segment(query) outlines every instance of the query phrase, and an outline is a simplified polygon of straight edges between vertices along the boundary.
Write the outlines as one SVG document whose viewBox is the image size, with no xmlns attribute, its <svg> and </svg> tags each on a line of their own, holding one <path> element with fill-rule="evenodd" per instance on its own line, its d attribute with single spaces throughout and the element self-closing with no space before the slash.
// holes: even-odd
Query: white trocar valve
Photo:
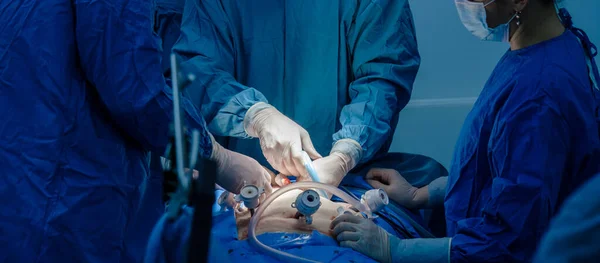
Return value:
<svg viewBox="0 0 600 263">
<path fill-rule="evenodd" d="M 382 189 L 372 189 L 363 194 L 361 198 L 361 203 L 368 207 L 373 213 L 382 210 L 385 206 L 389 204 L 389 199 L 387 193 Z"/>
</svg>

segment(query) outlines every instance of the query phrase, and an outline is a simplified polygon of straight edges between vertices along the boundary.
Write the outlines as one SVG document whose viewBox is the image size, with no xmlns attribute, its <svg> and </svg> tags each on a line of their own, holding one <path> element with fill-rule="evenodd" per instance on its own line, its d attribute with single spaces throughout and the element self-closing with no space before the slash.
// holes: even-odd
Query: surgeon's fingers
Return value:
<svg viewBox="0 0 600 263">
<path fill-rule="evenodd" d="M 265 199 L 273 193 L 273 188 L 269 185 L 264 185 L 264 194 L 261 194 L 259 197 L 259 203 L 263 203 Z"/>
<path fill-rule="evenodd" d="M 379 189 L 378 188 L 382 189 L 387 192 L 388 192 L 388 189 L 389 185 L 384 184 L 380 182 L 381 181 L 367 179 L 366 181 L 375 189 Z"/>
<path fill-rule="evenodd" d="M 276 170 L 281 173 L 288 174 L 290 172 L 286 169 L 285 164 L 286 155 L 284 153 L 287 147 L 286 147 L 275 141 L 261 138 L 259 142 L 262 151 L 264 156 L 269 164 Z"/>
<path fill-rule="evenodd" d="M 301 176 L 296 177 L 296 182 L 312 182 L 312 178 L 307 174 L 309 173 L 307 173 Z"/>
<path fill-rule="evenodd" d="M 275 177 L 275 173 L 268 168 L 264 166 L 261 165 L 266 172 L 272 177 Z"/>
<path fill-rule="evenodd" d="M 355 249 L 356 245 L 357 242 L 355 241 L 342 241 L 341 243 L 340 241 L 340 246 L 343 247 Z"/>
<path fill-rule="evenodd" d="M 272 184 L 278 186 L 282 187 L 287 185 L 291 184 L 291 182 L 289 178 L 285 175 L 281 174 L 277 174 L 273 179 Z"/>
<path fill-rule="evenodd" d="M 264 177 L 263 186 L 266 196 L 270 195 L 273 191 L 273 189 L 271 185 L 271 177 L 265 170 Z"/>
<path fill-rule="evenodd" d="M 297 177 L 301 177 L 306 176 L 307 172 L 307 171 L 304 164 L 304 159 L 302 150 L 300 146 L 293 148 L 291 154 L 294 167 L 297 173 L 298 174 L 292 174 Z"/>
<path fill-rule="evenodd" d="M 356 232 L 350 232 L 346 231 L 336 235 L 336 239 L 338 242 L 351 241 L 358 241 L 360 238 L 360 233 Z"/>
<path fill-rule="evenodd" d="M 384 184 L 389 185 L 391 181 L 392 177 L 391 179 L 392 172 L 395 172 L 395 170 L 391 169 L 373 168 L 368 171 L 368 172 L 365 178 L 368 180 L 377 181 L 378 181 Z"/>
<path fill-rule="evenodd" d="M 333 236 L 337 237 L 339 235 L 345 232 L 349 232 L 352 233 L 357 232 L 356 225 L 356 224 L 348 222 L 342 222 L 340 223 L 335 225 L 335 226 L 331 232 Z"/>
<path fill-rule="evenodd" d="M 357 216 L 350 214 L 344 214 L 335 218 L 332 222 L 330 226 L 331 229 L 333 229 L 339 224 L 346 222 L 353 223 L 357 224 L 360 223 L 360 218 Z"/>
<path fill-rule="evenodd" d="M 288 174 L 284 164 L 283 162 L 283 158 L 275 158 L 272 154 L 264 152 L 264 148 L 263 150 L 263 154 L 268 163 L 277 171 L 280 173 L 287 174 Z"/>
<path fill-rule="evenodd" d="M 266 184 L 264 188 L 265 189 L 265 193 L 268 195 L 272 194 L 273 192 L 273 188 L 270 184 Z"/>
<path fill-rule="evenodd" d="M 305 130 L 303 129 L 300 134 L 301 138 L 302 145 L 302 149 L 308 154 L 310 158 L 314 160 L 317 159 L 322 158 L 322 155 L 319 154 L 315 148 L 310 137 L 309 133 Z"/>
<path fill-rule="evenodd" d="M 299 170 L 297 169 L 301 167 L 298 164 L 298 160 L 296 159 L 299 154 L 301 155 L 301 146 L 297 143 L 291 143 L 282 153 L 282 154 L 284 158 L 285 169 L 289 172 L 281 172 L 285 174 L 297 176 L 301 175 Z"/>
<path fill-rule="evenodd" d="M 268 173 L 268 179 L 270 182 L 271 186 L 282 186 L 277 183 L 277 175 L 272 171 L 268 168 L 264 166 L 262 166 L 264 170 Z"/>
</svg>

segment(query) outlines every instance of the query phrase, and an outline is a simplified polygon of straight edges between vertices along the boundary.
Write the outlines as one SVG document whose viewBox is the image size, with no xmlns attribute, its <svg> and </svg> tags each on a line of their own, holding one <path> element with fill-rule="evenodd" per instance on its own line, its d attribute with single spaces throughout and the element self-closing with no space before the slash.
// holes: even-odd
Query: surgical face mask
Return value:
<svg viewBox="0 0 600 263">
<path fill-rule="evenodd" d="M 506 23 L 493 28 L 489 28 L 486 21 L 487 16 L 485 7 L 496 1 L 494 0 L 487 3 L 477 2 L 472 2 L 468 0 L 455 0 L 459 16 L 464 25 L 472 34 L 481 39 L 487 41 L 509 42 L 510 34 L 510 23 L 515 18 L 516 14 Z"/>
</svg>

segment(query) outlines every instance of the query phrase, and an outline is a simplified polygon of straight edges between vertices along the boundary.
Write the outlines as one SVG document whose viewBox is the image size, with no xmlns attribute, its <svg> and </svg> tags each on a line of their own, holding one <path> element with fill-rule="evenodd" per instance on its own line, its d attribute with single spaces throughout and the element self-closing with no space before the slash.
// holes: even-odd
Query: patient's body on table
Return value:
<svg viewBox="0 0 600 263">
<path fill-rule="evenodd" d="M 338 207 L 346 211 L 356 214 L 358 213 L 350 209 L 351 205 L 341 202 L 334 202 L 325 198 L 320 198 L 321 205 L 317 211 L 311 216 L 312 220 L 311 224 L 307 224 L 303 217 L 298 217 L 298 210 L 291 205 L 303 191 L 296 189 L 287 192 L 273 201 L 265 210 L 256 228 L 257 235 L 270 232 L 274 233 L 278 232 L 283 233 L 303 233 L 308 234 L 314 231 L 317 231 L 326 236 L 331 236 L 330 227 L 331 222 L 338 214 Z M 238 207 L 234 209 L 239 240 L 248 238 L 248 226 L 251 218 L 249 210 L 242 207 Z M 276 192 L 279 189 L 273 188 Z"/>
<path fill-rule="evenodd" d="M 350 205 L 333 196 L 331 200 L 321 197 L 321 205 L 316 213 L 312 215 L 312 224 L 306 224 L 305 220 L 297 217 L 297 209 L 290 206 L 302 190 L 292 190 L 279 197 L 267 207 L 258 224 L 256 230 L 259 240 L 264 244 L 289 253 L 321 262 L 375 262 L 368 257 L 351 249 L 339 247 L 338 243 L 332 236 L 330 225 L 333 219 L 338 216 L 338 208 L 357 214 L 350 209 Z M 229 209 L 231 210 L 214 214 L 211 242 L 211 251 L 210 262 L 235 262 L 239 260 L 258 262 L 279 262 L 263 254 L 250 245 L 247 239 L 247 232 L 250 219 L 248 210 Z M 191 230 L 192 209 L 186 208 L 183 215 L 174 222 L 168 222 L 163 219 L 154 230 L 149 246 L 146 262 L 182 262 L 175 260 L 165 260 L 176 258 L 181 259 Z M 427 233 L 424 221 L 419 211 L 411 211 L 391 203 L 376 215 L 374 222 L 393 235 L 403 238 L 425 237 Z M 349 174 L 344 180 L 340 187 L 358 198 L 372 187 L 366 182 L 361 174 Z M 429 175 L 429 178 L 419 177 L 424 185 L 445 173 Z"/>
</svg>

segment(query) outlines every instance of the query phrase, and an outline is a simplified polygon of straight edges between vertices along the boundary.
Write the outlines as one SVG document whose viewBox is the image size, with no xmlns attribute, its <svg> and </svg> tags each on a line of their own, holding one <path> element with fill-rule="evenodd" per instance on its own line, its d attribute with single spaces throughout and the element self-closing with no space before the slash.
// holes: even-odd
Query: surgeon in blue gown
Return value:
<svg viewBox="0 0 600 263">
<path fill-rule="evenodd" d="M 385 156 L 396 158 L 397 162 L 408 162 L 407 169 L 424 169 L 422 176 L 428 176 L 427 168 L 437 167 L 437 163 L 429 158 L 406 154 L 387 155 L 398 119 L 398 114 L 408 102 L 420 63 L 412 14 L 407 0 L 322 1 L 318 0 L 288 1 L 260 0 L 251 1 L 189 0 L 183 9 L 181 35 L 172 50 L 186 61 L 182 67 L 197 74 L 197 81 L 190 87 L 188 96 L 196 103 L 203 105 L 201 112 L 208 122 L 210 131 L 217 135 L 227 137 L 225 145 L 230 149 L 256 158 L 262 164 L 283 174 L 304 177 L 306 173 L 304 167 L 297 162 L 304 150 L 315 160 L 314 165 L 322 182 L 337 185 L 349 171 L 358 166 L 372 165 Z"/>
<path fill-rule="evenodd" d="M 341 246 L 351 247 L 381 262 L 530 262 L 543 235 L 550 225 L 550 221 L 564 201 L 572 192 L 600 170 L 599 97 L 597 82 L 599 74 L 594 58 L 597 50 L 582 30 L 573 27 L 567 11 L 551 0 L 506 1 L 500 0 L 471 1 L 467 0 L 455 0 L 463 24 L 476 36 L 484 40 L 510 42 L 510 48 L 500 60 L 467 117 L 457 142 L 449 176 L 438 179 L 427 186 L 413 191 L 401 175 L 392 170 L 373 179 L 372 185 L 384 185 L 395 194 L 406 193 L 403 199 L 407 206 L 425 206 L 436 200 L 445 200 L 448 238 L 400 239 L 387 234 L 369 220 L 347 215 L 337 217 L 331 225 Z M 445 193 L 445 199 L 437 197 Z"/>
<path fill-rule="evenodd" d="M 165 209 L 165 205 L 164 201 L 159 193 L 163 191 L 163 169 L 160 154 L 156 153 L 151 155 L 150 176 L 147 176 L 142 184 L 144 190 L 140 197 L 141 201 L 136 216 L 142 220 L 128 228 L 124 244 L 127 254 L 123 257 L 127 260 L 133 260 L 133 262 L 139 262 L 145 253 L 150 232 L 158 220 L 164 213 Z M 157 34 L 162 51 L 161 71 L 167 79 L 169 85 L 170 69 L 170 50 L 179 37 L 179 33 L 183 8 L 184 0 L 155 0 L 153 31 Z"/>
<path fill-rule="evenodd" d="M 185 4 L 185 0 L 155 0 L 154 30 L 161 40 L 161 46 L 163 50 L 162 69 L 163 72 L 166 77 L 170 77 L 170 58 L 172 49 L 179 37 L 181 32 L 180 28 L 182 20 L 183 10 Z"/>
<path fill-rule="evenodd" d="M 161 204 L 147 195 L 153 193 L 146 186 L 154 184 L 157 178 L 150 177 L 150 151 L 164 154 L 173 113 L 172 93 L 161 73 L 161 51 L 158 40 L 152 32 L 154 6 L 151 1 L 81 0 L 74 1 L 60 0 L 14 0 L 0 1 L 0 147 L 0 262 L 139 262 L 143 253 L 129 251 L 130 247 L 144 247 Z M 215 143 L 206 128 L 206 123 L 189 100 L 183 100 L 187 127 L 200 130 L 199 156 L 216 160 L 218 167 L 218 183 L 237 192 L 245 180 L 254 184 L 270 186 L 270 177 L 258 163 L 250 158 L 227 150 Z M 146 200 L 153 201 L 148 207 L 141 203 Z M 146 211 L 153 211 L 154 217 L 147 215 Z"/>
<path fill-rule="evenodd" d="M 598 192 L 600 188 L 600 173 L 588 181 L 565 201 L 559 212 L 552 221 L 549 229 L 540 243 L 534 262 L 539 263 L 590 263 L 597 262 L 600 257 L 600 200 L 598 197 Z"/>
</svg>

